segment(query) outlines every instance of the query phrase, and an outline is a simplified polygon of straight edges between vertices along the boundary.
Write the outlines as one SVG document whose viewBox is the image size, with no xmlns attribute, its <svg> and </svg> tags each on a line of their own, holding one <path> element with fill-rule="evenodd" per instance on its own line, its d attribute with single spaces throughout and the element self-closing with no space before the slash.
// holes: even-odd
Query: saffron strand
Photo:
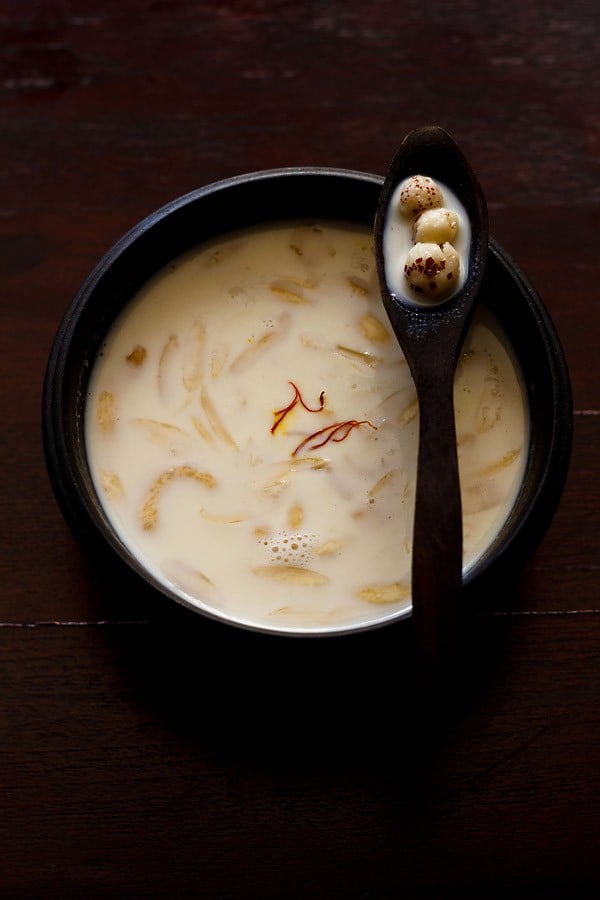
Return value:
<svg viewBox="0 0 600 900">
<path fill-rule="evenodd" d="M 324 402 L 325 392 L 321 391 L 319 399 L 319 407 L 315 409 L 306 404 L 299 389 L 291 380 L 289 383 L 292 387 L 294 391 L 294 396 L 292 401 L 286 406 L 274 412 L 276 419 L 270 430 L 273 435 L 278 427 L 287 415 L 295 406 L 299 402 L 307 411 L 316 413 L 322 411 L 324 407 Z"/>
<path fill-rule="evenodd" d="M 377 427 L 367 420 L 350 420 L 340 423 L 334 423 L 313 433 L 304 439 L 293 451 L 292 456 L 295 456 L 310 443 L 310 450 L 318 449 L 332 440 L 335 442 L 341 442 L 347 438 L 353 429 L 362 425 L 367 425 L 377 431 Z M 322 436 L 326 435 L 321 441 L 311 444 L 314 439 Z M 339 435 L 337 434 L 344 429 L 343 434 Z"/>
</svg>

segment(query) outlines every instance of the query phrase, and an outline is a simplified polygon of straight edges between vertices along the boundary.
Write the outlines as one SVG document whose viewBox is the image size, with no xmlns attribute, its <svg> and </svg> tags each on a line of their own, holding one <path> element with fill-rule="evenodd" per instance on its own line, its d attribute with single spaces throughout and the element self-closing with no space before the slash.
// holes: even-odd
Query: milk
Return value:
<svg viewBox="0 0 600 900">
<path fill-rule="evenodd" d="M 117 534 L 152 574 L 189 604 L 248 626 L 294 631 L 351 628 L 374 619 L 388 619 L 410 604 L 411 546 L 419 411 L 411 375 L 386 317 L 379 293 L 370 231 L 360 226 L 324 223 L 284 223 L 228 235 L 182 256 L 152 279 L 128 305 L 113 326 L 93 367 L 86 406 L 86 444 L 90 468 L 100 499 Z M 457 371 L 455 396 L 464 526 L 464 570 L 473 566 L 505 522 L 521 483 L 527 452 L 527 416 L 520 376 L 506 340 L 489 314 L 480 312 L 470 330 Z"/>
</svg>

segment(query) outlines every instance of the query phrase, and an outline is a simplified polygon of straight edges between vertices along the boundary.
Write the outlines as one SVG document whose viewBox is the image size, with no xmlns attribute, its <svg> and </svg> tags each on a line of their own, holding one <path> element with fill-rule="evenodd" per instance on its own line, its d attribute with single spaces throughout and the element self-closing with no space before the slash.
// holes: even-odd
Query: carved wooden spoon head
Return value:
<svg viewBox="0 0 600 900">
<path fill-rule="evenodd" d="M 468 162 L 450 135 L 440 127 L 430 126 L 414 130 L 407 135 L 392 161 L 382 189 L 376 214 L 374 231 L 377 266 L 384 305 L 409 364 L 420 367 L 421 355 L 427 354 L 434 340 L 438 352 L 455 363 L 484 274 L 488 249 L 488 219 L 486 202 L 480 185 Z M 433 292 L 426 295 L 412 290 L 407 279 L 403 277 L 404 261 L 391 259 L 389 249 L 392 245 L 387 238 L 391 229 L 405 227 L 409 232 L 415 220 L 425 218 L 417 212 L 412 217 L 393 208 L 393 203 L 398 200 L 398 188 L 406 180 L 416 175 L 425 176 L 439 185 L 443 196 L 445 186 L 459 199 L 467 218 L 470 235 L 467 249 L 461 262 L 464 279 L 458 288 L 438 298 Z M 395 268 L 400 276 L 393 277 Z M 445 196 L 442 205 L 448 206 Z"/>
</svg>

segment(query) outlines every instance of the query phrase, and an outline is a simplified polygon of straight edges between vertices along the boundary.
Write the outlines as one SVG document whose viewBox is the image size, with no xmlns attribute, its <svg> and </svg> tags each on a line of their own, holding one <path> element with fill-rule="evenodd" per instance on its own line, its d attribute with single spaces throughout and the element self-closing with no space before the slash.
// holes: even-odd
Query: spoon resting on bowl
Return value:
<svg viewBox="0 0 600 900">
<path fill-rule="evenodd" d="M 412 606 L 418 656 L 434 686 L 455 672 L 462 633 L 462 513 L 454 412 L 453 384 L 457 363 L 484 274 L 488 248 L 488 216 L 483 192 L 470 166 L 449 133 L 433 125 L 410 132 L 397 151 L 383 185 L 375 217 L 374 234 L 376 261 L 383 303 L 414 380 L 419 404 L 419 441 L 412 552 Z M 445 193 L 459 201 L 463 222 L 458 216 L 458 230 L 468 233 L 463 252 L 457 255 L 452 241 L 444 241 L 455 224 Z M 407 227 L 417 243 L 403 259 L 396 253 L 390 232 Z M 430 228 L 432 215 L 422 215 L 425 208 L 439 209 Z"/>
</svg>

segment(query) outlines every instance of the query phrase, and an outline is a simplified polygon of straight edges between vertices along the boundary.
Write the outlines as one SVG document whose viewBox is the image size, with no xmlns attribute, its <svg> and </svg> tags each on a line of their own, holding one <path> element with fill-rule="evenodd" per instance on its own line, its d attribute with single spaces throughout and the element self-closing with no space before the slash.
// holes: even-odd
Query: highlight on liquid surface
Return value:
<svg viewBox="0 0 600 900">
<path fill-rule="evenodd" d="M 106 513 L 123 542 L 154 576 L 184 600 L 209 612 L 253 627 L 297 631 L 349 628 L 391 617 L 410 605 L 411 542 L 418 431 L 418 407 L 412 378 L 381 305 L 370 230 L 359 226 L 319 222 L 275 224 L 226 236 L 181 257 L 152 279 L 120 314 L 93 367 L 86 407 L 86 445 L 93 480 Z M 527 451 L 527 415 L 519 375 L 506 341 L 490 314 L 479 311 L 466 340 L 454 383 L 463 512 L 465 570 L 476 562 L 505 522 L 521 482 Z"/>
</svg>

